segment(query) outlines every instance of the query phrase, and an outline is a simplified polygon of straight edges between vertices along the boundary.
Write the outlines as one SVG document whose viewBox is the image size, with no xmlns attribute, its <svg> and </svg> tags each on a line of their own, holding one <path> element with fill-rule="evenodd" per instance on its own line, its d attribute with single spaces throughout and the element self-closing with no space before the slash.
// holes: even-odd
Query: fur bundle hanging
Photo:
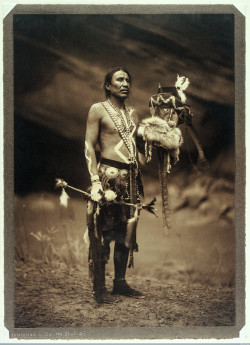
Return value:
<svg viewBox="0 0 250 345">
<path fill-rule="evenodd" d="M 183 142 L 183 138 L 180 129 L 176 127 L 174 122 L 172 121 L 167 122 L 159 117 L 153 116 L 153 117 L 143 120 L 140 126 L 140 131 L 145 141 L 145 153 L 147 158 L 147 162 L 151 160 L 152 152 L 152 145 L 158 146 L 163 148 L 167 150 L 176 151 L 173 155 L 178 156 L 179 152 L 179 148 Z"/>
</svg>

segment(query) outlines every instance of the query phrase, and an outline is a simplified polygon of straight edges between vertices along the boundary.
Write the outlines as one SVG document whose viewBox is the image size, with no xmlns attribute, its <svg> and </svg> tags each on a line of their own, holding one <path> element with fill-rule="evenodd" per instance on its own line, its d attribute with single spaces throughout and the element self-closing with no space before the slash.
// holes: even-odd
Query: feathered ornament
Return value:
<svg viewBox="0 0 250 345">
<path fill-rule="evenodd" d="M 177 90 L 177 92 L 183 104 L 184 103 L 186 102 L 186 96 L 184 92 L 187 88 L 189 86 L 190 82 L 188 78 L 183 76 L 181 78 L 177 73 L 177 80 L 175 84 L 175 86 Z"/>
<path fill-rule="evenodd" d="M 139 211 L 138 207 L 135 207 L 135 209 L 133 217 L 128 220 L 127 224 L 126 235 L 124 243 L 127 248 L 129 248 L 129 257 L 128 268 L 134 267 L 134 263 L 133 254 L 134 251 L 138 252 L 138 246 L 136 242 L 136 229 L 139 217 Z"/>
<path fill-rule="evenodd" d="M 64 188 L 68 187 L 68 186 L 67 182 L 62 179 L 58 178 L 55 179 L 56 183 L 55 187 L 58 188 Z"/>
<path fill-rule="evenodd" d="M 148 161 L 151 161 L 152 151 L 152 144 L 156 147 L 158 158 L 159 178 L 161 186 L 162 196 L 162 203 L 163 225 L 164 229 L 171 229 L 171 212 L 169 204 L 168 186 L 168 182 L 167 180 L 170 173 L 172 163 L 175 164 L 179 161 L 179 148 L 183 142 L 183 138 L 180 130 L 177 126 L 179 113 L 185 108 L 186 96 L 184 92 L 190 84 L 189 79 L 183 76 L 180 77 L 177 73 L 177 79 L 174 87 L 163 87 L 159 84 L 157 93 L 151 97 L 149 104 L 150 112 L 152 117 L 143 121 L 139 129 L 145 141 L 145 153 Z"/>
<path fill-rule="evenodd" d="M 179 160 L 179 148 L 183 142 L 182 134 L 177 125 L 184 123 L 198 150 L 198 163 L 204 169 L 209 166 L 201 146 L 199 142 L 198 137 L 192 125 L 192 119 L 193 115 L 190 110 L 190 106 L 186 104 L 186 96 L 184 92 L 190 84 L 189 78 L 177 75 L 177 79 L 173 87 L 163 87 L 159 84 L 157 93 L 151 96 L 149 103 L 150 114 L 153 117 L 143 120 L 138 129 L 138 135 L 142 136 L 145 141 L 145 153 L 148 162 L 151 160 L 152 152 L 152 145 L 155 145 L 158 156 L 159 176 L 162 194 L 162 202 L 163 226 L 165 230 L 171 229 L 171 210 L 169 205 L 168 188 L 168 177 L 170 173 L 171 163 L 176 164 Z"/>
<path fill-rule="evenodd" d="M 62 187 L 62 191 L 60 197 L 60 205 L 66 208 L 67 208 L 68 204 L 68 199 L 70 198 L 66 192 L 64 187 L 63 189 Z"/>
<path fill-rule="evenodd" d="M 117 198 L 117 194 L 113 191 L 109 189 L 104 192 L 104 197 L 108 202 L 113 201 Z"/>
<path fill-rule="evenodd" d="M 87 248 L 88 249 L 90 245 L 89 235 L 88 232 L 88 228 L 87 228 L 84 234 L 83 239 Z"/>
<path fill-rule="evenodd" d="M 145 205 L 143 205 L 143 209 L 153 214 L 157 217 L 156 213 L 154 212 L 158 210 L 155 207 L 156 197 L 154 197 L 151 202 Z"/>
<path fill-rule="evenodd" d="M 61 196 L 66 194 L 67 196 L 66 198 L 68 201 L 69 197 L 65 191 L 65 188 L 69 188 L 82 194 L 85 199 L 88 200 L 94 200 L 91 198 L 91 194 L 84 191 L 80 189 L 74 187 L 70 185 L 65 181 L 62 179 L 56 178 L 56 183 L 55 187 L 58 188 L 62 188 L 62 194 Z M 136 205 L 122 201 L 118 201 L 116 200 L 117 196 L 117 194 L 111 190 L 107 190 L 106 192 L 104 200 L 102 200 L 102 204 L 105 200 L 108 202 L 112 202 L 116 204 L 121 204 L 131 206 L 138 207 L 137 203 Z M 156 199 L 155 197 L 150 203 L 146 204 L 140 204 L 140 208 L 149 212 L 155 215 L 156 216 L 155 212 L 153 211 L 156 211 L 155 206 L 154 208 Z M 62 197 L 62 201 L 64 201 L 66 197 Z"/>
</svg>

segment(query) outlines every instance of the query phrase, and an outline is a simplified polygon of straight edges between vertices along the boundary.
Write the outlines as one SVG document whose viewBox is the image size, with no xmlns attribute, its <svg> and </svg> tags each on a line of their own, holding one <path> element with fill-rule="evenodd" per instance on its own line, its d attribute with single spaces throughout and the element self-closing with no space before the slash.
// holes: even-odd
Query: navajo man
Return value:
<svg viewBox="0 0 250 345">
<path fill-rule="evenodd" d="M 143 193 L 138 166 L 138 153 L 136 144 L 137 120 L 134 112 L 124 104 L 129 95 L 131 84 L 131 77 L 128 71 L 124 68 L 117 68 L 106 75 L 104 83 L 104 89 L 107 101 L 93 104 L 89 111 L 86 130 L 85 155 L 92 185 L 91 192 L 92 199 L 97 203 L 89 202 L 87 219 L 89 235 L 93 224 L 93 216 L 97 214 L 94 222 L 102 236 L 101 273 L 99 269 L 101 277 L 97 283 L 94 280 L 94 295 L 97 288 L 96 283 L 101 285 L 101 293 L 105 294 L 106 290 L 105 283 L 105 264 L 109 258 L 110 252 L 110 241 L 115 240 L 114 255 L 114 260 L 115 276 L 113 282 L 113 294 L 117 294 L 135 297 L 143 297 L 141 293 L 131 288 L 127 283 L 125 279 L 126 270 L 129 256 L 131 261 L 129 266 L 133 265 L 131 255 L 131 251 L 137 250 L 137 245 L 135 240 L 132 247 L 126 244 L 126 236 L 128 223 L 128 219 L 134 218 L 136 223 L 138 219 L 135 215 L 137 208 L 124 205 L 124 203 L 137 204 L 140 200 L 140 195 Z M 106 200 L 115 200 L 121 203 L 105 203 L 99 208 L 100 202 L 105 195 Z M 100 162 L 97 162 L 95 150 L 98 143 L 100 150 Z"/>
</svg>

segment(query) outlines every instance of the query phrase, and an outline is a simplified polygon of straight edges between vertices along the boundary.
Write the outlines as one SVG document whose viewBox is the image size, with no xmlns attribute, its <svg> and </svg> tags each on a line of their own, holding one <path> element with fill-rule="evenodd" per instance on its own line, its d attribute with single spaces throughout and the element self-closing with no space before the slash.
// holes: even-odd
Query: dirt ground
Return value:
<svg viewBox="0 0 250 345">
<path fill-rule="evenodd" d="M 169 189 L 174 211 L 172 216 L 173 228 L 169 237 L 162 233 L 161 205 L 158 197 L 158 219 L 146 212 L 141 213 L 137 234 L 139 252 L 135 254 L 135 269 L 128 269 L 126 277 L 129 284 L 145 294 L 144 300 L 111 295 L 113 274 L 113 259 L 108 262 L 106 273 L 106 282 L 111 303 L 98 305 L 92 297 L 92 285 L 88 275 L 87 252 L 83 237 L 86 228 L 85 219 L 85 202 L 72 196 L 67 209 L 61 209 L 57 196 L 50 194 L 35 194 L 15 199 L 15 248 L 16 252 L 15 269 L 15 328 L 60 327 L 144 327 L 233 326 L 235 322 L 235 258 L 234 201 L 232 185 L 225 180 L 203 179 L 198 180 L 190 187 L 183 189 L 174 185 Z M 157 191 L 155 186 L 147 184 L 148 201 Z"/>
<path fill-rule="evenodd" d="M 128 281 L 132 286 L 145 294 L 145 299 L 136 299 L 123 296 L 116 296 L 111 294 L 113 280 L 107 277 L 107 282 L 111 303 L 98 305 L 92 297 L 91 283 L 86 269 L 76 268 L 70 268 L 61 264 L 60 268 L 54 269 L 46 265 L 25 264 L 18 260 L 15 267 L 16 275 L 15 292 L 15 328 L 49 327 L 147 327 L 186 326 L 233 326 L 235 321 L 234 303 L 235 293 L 234 288 L 214 286 L 205 287 L 200 284 L 187 285 L 177 281 L 171 281 L 164 283 L 156 279 L 148 279 L 139 276 L 131 278 Z"/>
</svg>

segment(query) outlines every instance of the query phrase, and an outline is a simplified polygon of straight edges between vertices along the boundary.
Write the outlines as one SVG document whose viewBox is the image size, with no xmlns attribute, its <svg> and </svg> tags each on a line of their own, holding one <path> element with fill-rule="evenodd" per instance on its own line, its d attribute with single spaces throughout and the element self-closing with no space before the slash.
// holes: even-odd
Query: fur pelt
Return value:
<svg viewBox="0 0 250 345">
<path fill-rule="evenodd" d="M 167 150 L 173 150 L 179 148 L 183 142 L 182 134 L 179 128 L 175 127 L 175 123 L 171 121 L 169 123 L 158 117 L 154 116 L 150 118 L 143 120 L 141 126 L 144 126 L 143 137 L 144 140 L 157 146 L 160 146 Z"/>
</svg>

